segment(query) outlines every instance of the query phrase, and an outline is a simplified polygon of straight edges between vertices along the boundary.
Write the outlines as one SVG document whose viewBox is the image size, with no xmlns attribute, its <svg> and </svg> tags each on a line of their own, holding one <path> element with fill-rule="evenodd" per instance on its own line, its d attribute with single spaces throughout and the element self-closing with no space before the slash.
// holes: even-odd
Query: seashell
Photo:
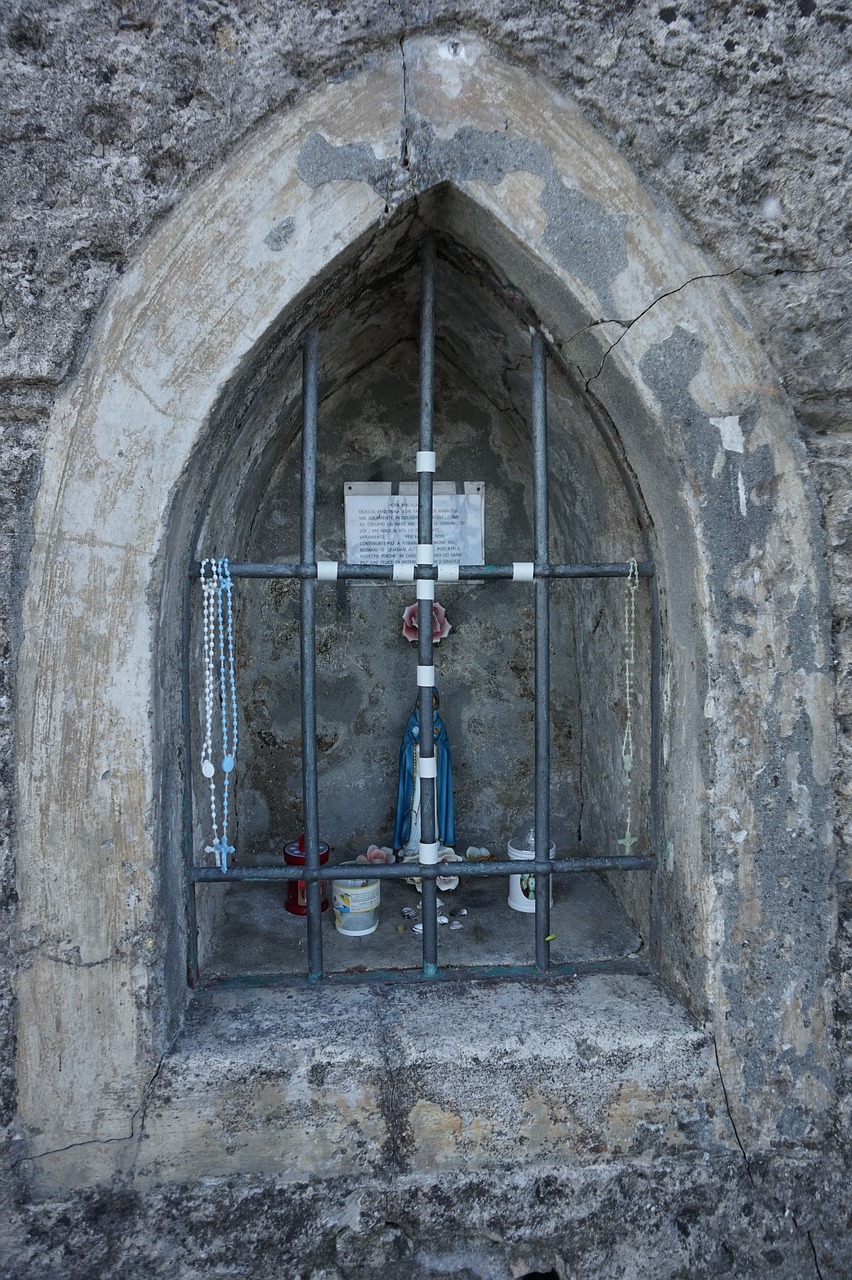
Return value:
<svg viewBox="0 0 852 1280">
<path fill-rule="evenodd" d="M 469 846 L 466 851 L 466 858 L 470 861 L 483 861 L 491 858 L 490 850 L 486 847 Z"/>
<path fill-rule="evenodd" d="M 414 919 L 418 914 L 415 908 L 407 906 L 402 909 L 401 915 L 406 919 Z"/>
<path fill-rule="evenodd" d="M 440 925 L 444 925 L 449 923 L 449 917 L 443 914 L 439 914 L 437 917 L 437 923 Z"/>
<path fill-rule="evenodd" d="M 415 934 L 420 935 L 423 931 L 423 926 L 422 922 L 418 921 L 411 926 L 411 931 Z"/>
<path fill-rule="evenodd" d="M 467 907 L 454 907 L 450 912 L 450 917 L 455 918 L 463 917 L 468 914 Z"/>
<path fill-rule="evenodd" d="M 458 930 L 463 928 L 463 925 L 461 921 L 456 919 L 451 922 L 449 926 L 451 930 Z"/>
</svg>

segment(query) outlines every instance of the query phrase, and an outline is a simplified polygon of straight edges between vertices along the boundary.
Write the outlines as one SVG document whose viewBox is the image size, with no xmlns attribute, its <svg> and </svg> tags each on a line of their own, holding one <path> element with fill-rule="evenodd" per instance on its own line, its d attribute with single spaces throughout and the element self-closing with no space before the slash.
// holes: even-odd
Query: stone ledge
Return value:
<svg viewBox="0 0 852 1280">
<path fill-rule="evenodd" d="M 594 1163 L 624 1157 L 638 1159 L 730 1149 L 734 1143 L 711 1042 L 653 978 L 611 974 L 508 982 L 489 980 L 447 985 L 367 985 L 323 990 L 219 988 L 199 992 L 190 1008 L 186 1029 L 164 1062 L 151 1090 L 134 1175 L 141 1184 L 259 1172 L 290 1181 L 359 1175 L 365 1177 Z"/>
<path fill-rule="evenodd" d="M 643 1280 L 750 1280 L 771 1275 L 774 1280 L 797 1280 L 814 1275 L 814 1257 L 825 1280 L 844 1280 L 850 1273 L 847 1176 L 830 1156 L 822 1162 L 773 1154 L 764 1166 L 752 1159 L 751 1176 L 739 1150 L 708 1155 L 685 1154 L 652 1162 L 619 1159 L 573 1167 L 554 1164 L 524 1169 L 400 1175 L 392 1179 L 355 1177 L 298 1183 L 272 1176 L 206 1177 L 191 1183 L 165 1183 L 134 1190 L 121 1181 L 52 1200 L 19 1205 L 5 1225 L 3 1276 L 38 1276 L 52 1280 L 266 1280 L 432 1280 L 443 1275 L 462 1280 L 514 1280 L 531 1272 L 553 1270 L 573 1280 L 609 1280 L 642 1274 Z"/>
</svg>

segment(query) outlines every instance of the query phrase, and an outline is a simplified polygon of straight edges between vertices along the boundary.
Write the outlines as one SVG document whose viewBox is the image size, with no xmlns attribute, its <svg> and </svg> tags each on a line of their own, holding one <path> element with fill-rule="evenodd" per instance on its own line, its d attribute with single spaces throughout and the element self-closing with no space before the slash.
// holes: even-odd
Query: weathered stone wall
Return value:
<svg viewBox="0 0 852 1280">
<path fill-rule="evenodd" d="M 849 558 L 852 438 L 849 348 L 848 104 L 844 86 L 850 41 L 846 6 L 808 0 L 769 6 L 495 3 L 383 5 L 173 4 L 129 0 L 127 4 L 7 4 L 0 16 L 0 73 L 3 82 L 0 367 L 2 398 L 0 617 L 4 670 L 0 775 L 7 797 L 1 834 L 4 979 L 0 999 L 6 1030 L 0 1076 L 3 1120 L 14 1115 L 14 1017 L 7 972 L 28 962 L 26 937 L 13 953 L 14 850 L 8 797 L 13 793 L 12 689 L 30 510 L 40 470 L 43 425 L 54 393 L 75 375 L 95 310 L 152 225 L 260 119 L 329 78 L 348 74 L 367 53 L 417 31 L 469 30 L 548 77 L 573 99 L 691 231 L 720 273 L 731 273 L 798 417 L 826 520 L 835 624 L 838 730 L 839 931 L 836 958 L 839 1036 L 852 1016 L 850 913 L 852 909 L 852 831 L 849 826 L 852 660 Z M 774 1191 L 752 1193 L 760 1171 L 740 1166 L 738 1191 L 729 1165 L 716 1162 L 700 1176 L 667 1164 L 652 1194 L 635 1171 L 613 1192 L 584 1181 L 582 1197 L 614 1220 L 613 1239 L 518 1256 L 519 1263 L 608 1276 L 633 1265 L 612 1241 L 622 1232 L 640 1250 L 646 1232 L 630 1207 L 647 1203 L 657 1227 L 645 1274 L 802 1275 L 813 1258 L 810 1239 L 784 1216 L 783 1205 L 821 1197 L 826 1210 L 811 1219 L 820 1275 L 848 1271 L 848 1212 L 828 1162 L 796 1188 L 797 1169 L 789 1163 L 772 1171 Z M 91 1274 L 95 1255 L 102 1274 L 212 1274 L 204 1257 L 213 1240 L 217 1268 L 242 1266 L 213 1224 L 213 1209 L 196 1188 L 186 1205 L 188 1225 L 162 1233 L 156 1255 L 149 1245 L 163 1218 L 182 1211 L 156 1196 L 89 1196 L 38 1214 L 22 1205 L 5 1230 L 9 1277 L 37 1269 L 58 1277 Z M 255 1256 L 295 1228 L 276 1196 L 258 1184 L 251 1208 L 236 1190 L 223 1229 L 232 1233 L 271 1209 L 273 1226 L 253 1231 Z M 400 1250 L 400 1274 L 412 1274 L 404 1229 L 386 1247 Z M 562 1186 L 526 1190 L 551 1210 Z M 435 1230 L 459 1230 L 449 1209 L 434 1219 Z M 483 1220 L 476 1247 L 481 1255 L 496 1227 Z M 457 1274 L 476 1274 L 466 1253 L 456 1263 Z M 8 1168 L 14 1168 L 16 1145 L 8 1129 Z M 542 1210 L 540 1238 L 553 1241 Z M 837 1141 L 849 1117 L 840 1110 Z M 838 1092 L 849 1098 L 850 1072 Z"/>
</svg>

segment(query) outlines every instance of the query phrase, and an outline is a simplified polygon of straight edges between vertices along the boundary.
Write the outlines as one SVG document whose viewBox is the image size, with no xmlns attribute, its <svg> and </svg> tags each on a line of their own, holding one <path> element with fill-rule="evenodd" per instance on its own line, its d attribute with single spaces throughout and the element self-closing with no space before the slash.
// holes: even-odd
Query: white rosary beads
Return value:
<svg viewBox="0 0 852 1280">
<path fill-rule="evenodd" d="M 206 559 L 201 562 L 201 574 L 203 609 L 204 725 L 204 737 L 201 753 L 201 773 L 210 783 L 210 798 L 212 842 L 204 848 L 206 852 L 215 854 L 219 867 L 227 872 L 228 856 L 234 852 L 234 847 L 228 843 L 230 776 L 234 769 L 238 737 L 233 620 L 232 583 L 228 559 Z M 216 666 L 217 633 L 218 633 L 219 703 L 222 746 L 221 768 L 224 775 L 222 794 L 222 832 L 219 836 L 216 787 L 216 767 L 213 760 L 213 731 Z"/>
<path fill-rule="evenodd" d="M 624 674 L 624 691 L 626 714 L 626 725 L 622 745 L 622 758 L 625 782 L 626 802 L 626 835 L 618 841 L 625 855 L 629 855 L 638 838 L 631 833 L 632 809 L 632 796 L 631 777 L 633 762 L 633 671 L 635 659 L 635 628 L 636 596 L 638 588 L 638 566 L 635 558 L 630 559 L 624 599 L 624 633 L 625 651 Z"/>
</svg>

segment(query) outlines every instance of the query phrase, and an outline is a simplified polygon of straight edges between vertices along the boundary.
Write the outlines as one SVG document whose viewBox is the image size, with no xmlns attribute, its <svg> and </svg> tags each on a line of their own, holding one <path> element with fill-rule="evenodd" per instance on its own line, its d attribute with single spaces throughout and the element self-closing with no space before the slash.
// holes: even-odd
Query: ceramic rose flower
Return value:
<svg viewBox="0 0 852 1280">
<path fill-rule="evenodd" d="M 437 877 L 436 884 L 439 891 L 446 892 L 456 889 L 459 883 L 459 878 L 456 876 Z M 458 855 L 451 848 L 443 847 L 439 852 L 439 860 L 441 863 L 460 862 L 465 860 Z"/>
<path fill-rule="evenodd" d="M 366 853 L 358 855 L 355 860 L 355 862 L 369 864 L 380 865 L 393 863 L 395 860 L 393 852 L 390 848 L 377 846 L 373 844 L 368 847 Z"/>
<path fill-rule="evenodd" d="M 442 893 L 457 888 L 460 879 L 456 876 L 440 876 L 435 878 L 437 887 Z M 439 845 L 438 862 L 460 862 L 464 860 L 449 846 Z M 422 879 L 418 877 L 406 878 L 405 883 L 415 886 L 418 892 L 422 892 Z M 419 862 L 417 852 L 400 859 L 404 862 Z"/>
<path fill-rule="evenodd" d="M 432 638 L 434 643 L 438 643 L 447 636 L 452 628 L 446 617 L 446 610 L 439 602 L 435 601 L 432 606 L 433 632 Z M 403 637 L 410 641 L 416 641 L 418 637 L 418 604 L 414 603 L 406 608 L 403 615 Z"/>
</svg>

